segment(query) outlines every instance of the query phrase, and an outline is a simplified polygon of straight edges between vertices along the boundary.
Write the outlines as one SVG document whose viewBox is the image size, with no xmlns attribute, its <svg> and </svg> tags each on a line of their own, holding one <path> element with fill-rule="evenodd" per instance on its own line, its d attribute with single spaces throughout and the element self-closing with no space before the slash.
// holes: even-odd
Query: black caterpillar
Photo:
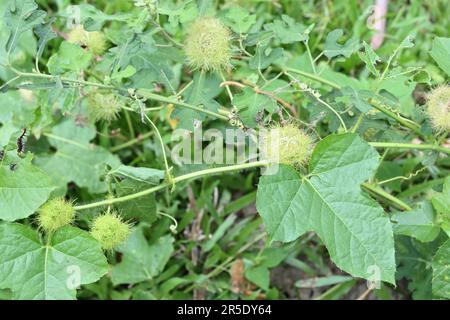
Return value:
<svg viewBox="0 0 450 320">
<path fill-rule="evenodd" d="M 22 131 L 22 133 L 17 140 L 17 151 L 18 155 L 23 155 L 25 151 L 25 141 L 27 129 L 25 128 L 23 128 Z"/>
</svg>

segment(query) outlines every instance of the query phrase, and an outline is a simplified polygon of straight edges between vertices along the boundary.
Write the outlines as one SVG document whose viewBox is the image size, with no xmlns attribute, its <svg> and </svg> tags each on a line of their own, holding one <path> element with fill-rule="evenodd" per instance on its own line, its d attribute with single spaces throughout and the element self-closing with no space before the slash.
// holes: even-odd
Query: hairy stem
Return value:
<svg viewBox="0 0 450 320">
<path fill-rule="evenodd" d="M 157 186 L 135 193 L 121 197 L 109 199 L 104 200 L 85 205 L 75 206 L 75 210 L 83 210 L 102 206 L 106 206 L 114 204 L 128 201 L 151 194 L 165 188 L 174 185 L 172 184 L 187 180 L 194 179 L 214 174 L 240 170 L 253 168 L 260 167 L 268 165 L 268 163 L 264 161 L 257 161 L 259 162 L 254 162 L 242 164 L 214 168 L 202 170 L 173 178 L 173 181 L 165 182 Z"/>
<path fill-rule="evenodd" d="M 368 183 L 363 183 L 362 186 L 365 189 L 370 193 L 377 197 L 384 199 L 395 207 L 399 209 L 407 211 L 411 211 L 412 209 L 409 205 L 398 199 L 390 194 L 386 192 L 382 189 L 380 187 L 374 186 Z"/>
<path fill-rule="evenodd" d="M 441 146 L 430 144 L 418 144 L 406 143 L 384 142 L 370 142 L 369 144 L 376 148 L 384 148 L 405 149 L 409 149 L 428 150 L 432 150 L 444 153 L 450 155 L 450 148 L 446 148 Z"/>
<path fill-rule="evenodd" d="M 161 96 L 153 93 L 149 90 L 145 89 L 138 89 L 137 94 L 145 98 L 152 100 L 170 104 L 187 108 L 196 111 L 209 115 L 213 117 L 227 121 L 228 121 L 228 117 L 224 115 L 205 109 L 200 107 L 183 102 L 173 98 Z"/>
</svg>

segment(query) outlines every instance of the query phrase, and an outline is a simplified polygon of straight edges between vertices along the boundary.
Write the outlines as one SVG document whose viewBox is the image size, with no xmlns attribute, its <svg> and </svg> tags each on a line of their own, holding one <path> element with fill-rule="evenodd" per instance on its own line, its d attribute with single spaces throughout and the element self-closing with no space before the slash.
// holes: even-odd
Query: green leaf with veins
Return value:
<svg viewBox="0 0 450 320">
<path fill-rule="evenodd" d="M 173 251 L 173 245 L 174 239 L 168 235 L 161 237 L 153 244 L 149 244 L 144 236 L 143 225 L 140 225 L 133 231 L 124 244 L 120 246 L 118 250 L 123 254 L 122 261 L 113 267 L 111 277 L 113 284 L 116 285 L 125 283 L 132 284 L 151 279 L 160 273 L 168 261 Z"/>
<path fill-rule="evenodd" d="M 315 231 L 326 245 L 332 259 L 338 267 L 354 276 L 368 278 L 374 265 L 379 268 L 381 279 L 391 283 L 395 283 L 394 241 L 391 223 L 381 207 L 373 200 L 361 193 L 360 184 L 372 176 L 378 166 L 379 156 L 375 149 L 362 140 L 355 134 L 344 134 L 340 135 L 330 135 L 318 143 L 312 155 L 309 176 L 300 176 L 298 172 L 289 166 L 280 165 L 277 174 L 261 177 L 257 193 L 257 208 L 262 217 L 267 230 L 272 240 L 286 242 L 293 241 L 308 231 Z"/>
<path fill-rule="evenodd" d="M 46 11 L 39 10 L 34 0 L 11 0 L 6 10 L 4 17 L 4 21 L 10 32 L 9 38 L 6 43 L 6 50 L 8 54 L 11 54 L 15 49 L 20 39 L 21 35 L 35 26 L 42 22 L 46 15 Z"/>
<path fill-rule="evenodd" d="M 325 45 L 324 53 L 326 57 L 331 58 L 341 55 L 347 58 L 349 57 L 359 49 L 360 45 L 358 39 L 352 38 L 348 40 L 342 45 L 337 42 L 343 35 L 343 29 L 335 29 L 328 34 L 326 38 Z"/>
<path fill-rule="evenodd" d="M 187 102 L 193 105 L 201 107 L 211 111 L 217 112 L 220 106 L 218 102 L 214 100 L 223 90 L 219 85 L 221 81 L 215 74 L 205 74 L 202 76 L 200 71 L 195 73 L 193 79 L 193 83 L 185 92 L 183 96 Z M 175 108 L 171 114 L 171 118 L 179 120 L 178 128 L 192 131 L 194 127 L 194 120 L 198 120 L 202 121 L 206 118 L 203 113 L 193 110 L 185 108 Z"/>
<path fill-rule="evenodd" d="M 108 271 L 107 261 L 98 242 L 90 236 L 88 232 L 69 226 L 64 227 L 56 231 L 48 244 L 43 244 L 35 231 L 25 225 L 8 223 L 0 225 L 0 274 L 0 288 L 10 288 L 13 292 L 13 299 L 28 299 L 63 300 L 76 298 L 76 289 L 79 285 L 95 282 Z"/>
<path fill-rule="evenodd" d="M 141 221 L 146 222 L 150 224 L 154 222 L 157 218 L 157 211 L 155 194 L 153 193 L 148 195 L 141 197 L 132 201 L 127 201 L 122 203 L 118 203 L 117 206 L 121 215 L 126 219 L 135 219 Z M 149 188 L 149 184 L 144 182 L 127 178 L 123 180 L 116 184 L 116 195 L 119 197 L 142 191 Z"/>
<path fill-rule="evenodd" d="M 450 76 L 450 38 L 437 37 L 433 40 L 432 47 L 430 53 L 432 57 L 443 71 L 449 76 Z"/>
<path fill-rule="evenodd" d="M 275 101 L 266 95 L 260 94 L 256 92 L 252 89 L 247 87 L 242 90 L 242 93 L 235 95 L 233 98 L 232 104 L 239 110 L 239 116 L 245 125 L 249 127 L 253 127 L 257 124 L 255 119 L 258 113 L 266 109 L 269 112 L 273 112 L 277 109 L 277 105 Z"/>
<path fill-rule="evenodd" d="M 395 234 L 406 235 L 417 239 L 423 242 L 427 242 L 432 241 L 439 235 L 440 229 L 435 223 L 435 213 L 430 202 L 423 202 L 416 210 L 409 212 L 399 212 L 392 215 L 391 219 L 395 222 L 393 226 L 394 232 Z"/>
<path fill-rule="evenodd" d="M 442 228 L 447 234 L 450 238 L 450 175 L 444 181 L 443 189 L 442 193 L 439 193 L 432 198 L 432 203 L 434 207 L 439 213 L 437 219 L 440 224 Z"/>
<path fill-rule="evenodd" d="M 227 12 L 224 17 L 224 23 L 229 27 L 236 33 L 246 33 L 256 21 L 256 15 L 252 15 L 245 9 L 239 6 L 232 6 Z"/>
<path fill-rule="evenodd" d="M 370 45 L 368 45 L 364 40 L 363 42 L 364 52 L 360 51 L 358 52 L 359 56 L 364 62 L 366 66 L 366 67 L 373 75 L 377 77 L 380 76 L 380 72 L 376 68 L 376 64 L 381 61 L 380 57 L 376 54 Z"/>
<path fill-rule="evenodd" d="M 48 69 L 51 74 L 61 74 L 70 71 L 78 72 L 88 67 L 92 58 L 92 53 L 89 52 L 82 49 L 80 46 L 64 41 L 57 52 L 49 58 L 47 65 Z"/>
<path fill-rule="evenodd" d="M 56 186 L 52 179 L 42 170 L 31 163 L 32 157 L 29 153 L 25 159 L 18 159 L 14 152 L 9 152 L 1 162 L 0 171 L 0 219 L 10 221 L 26 218 L 35 212 L 48 198 Z M 12 171 L 10 165 L 14 165 L 14 169 Z"/>
<path fill-rule="evenodd" d="M 309 37 L 309 33 L 313 26 L 310 26 L 307 28 L 303 25 L 297 22 L 292 18 L 286 15 L 282 15 L 281 19 L 277 19 L 273 22 L 264 25 L 264 29 L 270 31 L 274 32 L 275 36 L 279 39 L 282 44 L 289 44 L 302 41 L 308 41 Z"/>
<path fill-rule="evenodd" d="M 121 165 L 119 167 L 109 173 L 110 174 L 122 176 L 133 180 L 147 184 L 153 185 L 157 185 L 163 178 L 164 180 L 165 172 L 166 171 L 152 168 L 140 167 L 136 167 Z"/>
<path fill-rule="evenodd" d="M 53 127 L 52 134 L 48 139 L 50 144 L 58 150 L 53 155 L 42 156 L 37 159 L 36 163 L 49 174 L 58 182 L 60 186 L 64 186 L 70 182 L 74 182 L 80 187 L 85 187 L 92 193 L 101 193 L 107 191 L 107 183 L 100 178 L 106 173 L 106 165 L 110 166 L 113 170 L 121 165 L 119 159 L 104 148 L 91 144 L 90 141 L 95 138 L 96 134 L 95 128 L 91 126 L 82 127 L 76 124 L 71 120 L 65 120 L 65 121 Z"/>
<path fill-rule="evenodd" d="M 52 25 L 55 20 L 55 18 L 53 18 L 48 21 L 44 23 L 42 23 L 36 26 L 34 31 L 35 33 L 38 37 L 38 49 L 36 55 L 36 59 L 40 59 L 47 43 L 49 41 L 57 37 L 57 33 L 53 31 L 52 26 Z"/>
<path fill-rule="evenodd" d="M 255 55 L 250 59 L 249 64 L 250 69 L 263 69 L 267 68 L 271 64 L 282 57 L 284 52 L 283 48 L 273 48 L 266 46 L 258 45 L 256 49 Z"/>
<path fill-rule="evenodd" d="M 433 273 L 432 284 L 432 289 L 433 295 L 443 298 L 450 299 L 450 240 L 447 240 L 438 250 L 435 255 L 432 262 Z"/>
</svg>

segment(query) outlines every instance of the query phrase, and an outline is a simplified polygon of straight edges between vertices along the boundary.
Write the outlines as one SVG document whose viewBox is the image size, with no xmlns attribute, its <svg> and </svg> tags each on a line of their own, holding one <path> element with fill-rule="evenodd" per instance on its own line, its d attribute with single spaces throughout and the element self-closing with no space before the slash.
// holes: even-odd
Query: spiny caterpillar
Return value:
<svg viewBox="0 0 450 320">
<path fill-rule="evenodd" d="M 429 117 L 434 128 L 438 131 L 446 131 L 450 130 L 450 86 L 444 85 L 436 88 L 427 95 L 427 108 L 426 110 Z"/>
<path fill-rule="evenodd" d="M 122 220 L 122 219 L 117 213 L 111 212 L 106 212 L 106 213 L 97 217 L 93 220 L 91 229 L 90 233 L 101 245 L 103 249 L 108 250 L 112 250 L 124 241 L 128 236 L 130 232 L 130 225 Z"/>
<path fill-rule="evenodd" d="M 223 25 L 219 19 L 212 17 L 201 17 L 190 26 L 185 43 L 185 52 L 187 56 L 189 64 L 193 69 L 200 69 L 206 71 L 215 71 L 227 68 L 230 66 L 230 61 L 232 54 L 230 43 L 231 37 L 229 29 Z"/>
<path fill-rule="evenodd" d="M 80 45 L 88 48 L 93 54 L 98 55 L 103 54 L 107 47 L 107 42 L 106 38 L 103 33 L 97 31 L 89 32 L 85 30 L 81 24 L 70 31 L 68 35 L 68 42 Z"/>
<path fill-rule="evenodd" d="M 24 154 L 25 150 L 25 141 L 27 129 L 23 127 L 21 135 L 18 137 L 17 142 L 17 153 L 20 157 L 21 156 Z"/>
<path fill-rule="evenodd" d="M 75 210 L 72 204 L 62 198 L 55 198 L 45 203 L 38 211 L 38 222 L 40 227 L 45 231 L 49 233 L 54 231 L 66 225 L 70 224 L 73 220 L 75 216 Z"/>
<path fill-rule="evenodd" d="M 306 164 L 311 153 L 313 142 L 312 138 L 302 130 L 293 124 L 287 124 L 285 125 L 277 125 L 264 132 L 263 131 L 260 148 L 263 158 L 272 163 L 277 163 L 290 165 L 296 167 L 300 167 Z"/>
<path fill-rule="evenodd" d="M 5 155 L 5 151 L 4 150 L 0 150 L 0 161 L 2 161 L 3 160 Z"/>
</svg>

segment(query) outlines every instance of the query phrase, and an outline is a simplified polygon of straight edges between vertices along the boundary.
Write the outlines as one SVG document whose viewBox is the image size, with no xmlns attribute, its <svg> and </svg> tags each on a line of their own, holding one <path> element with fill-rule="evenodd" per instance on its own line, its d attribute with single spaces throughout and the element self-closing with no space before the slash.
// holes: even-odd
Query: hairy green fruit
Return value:
<svg viewBox="0 0 450 320">
<path fill-rule="evenodd" d="M 121 217 L 115 213 L 106 213 L 95 218 L 92 224 L 91 230 L 91 234 L 101 245 L 103 249 L 107 250 L 111 250 L 115 248 L 125 240 L 128 236 L 130 232 L 130 225 L 123 221 Z"/>
<path fill-rule="evenodd" d="M 263 133 L 261 144 L 261 151 L 265 159 L 272 163 L 276 163 L 285 164 L 293 166 L 302 166 L 307 163 L 312 149 L 312 138 L 302 130 L 293 124 L 288 124 L 284 126 L 276 126 Z"/>
<path fill-rule="evenodd" d="M 78 26 L 72 29 L 68 35 L 68 41 L 75 44 L 86 46 L 90 51 L 96 55 L 100 55 L 104 53 L 107 47 L 107 40 L 103 33 L 97 31 L 89 32 L 84 30 L 83 26 Z"/>
<path fill-rule="evenodd" d="M 431 120 L 431 122 L 434 128 L 439 131 L 446 131 L 450 130 L 450 86 L 446 85 L 436 88 L 427 95 L 427 113 Z"/>
<path fill-rule="evenodd" d="M 69 224 L 73 221 L 75 214 L 75 210 L 72 203 L 66 201 L 62 198 L 55 198 L 45 203 L 38 211 L 38 221 L 41 228 L 48 232 L 52 232 L 64 226 Z"/>
<path fill-rule="evenodd" d="M 121 108 L 122 104 L 120 100 L 113 94 L 105 94 L 97 92 L 93 92 L 88 95 L 88 107 L 89 116 L 92 120 L 97 121 L 103 120 L 107 122 L 110 122 L 116 119 Z"/>
<path fill-rule="evenodd" d="M 232 54 L 230 44 L 231 35 L 229 29 L 222 24 L 219 19 L 211 17 L 201 17 L 191 25 L 185 42 L 185 50 L 190 66 L 194 69 L 201 69 L 205 71 L 213 71 L 223 69 L 229 67 Z"/>
</svg>

